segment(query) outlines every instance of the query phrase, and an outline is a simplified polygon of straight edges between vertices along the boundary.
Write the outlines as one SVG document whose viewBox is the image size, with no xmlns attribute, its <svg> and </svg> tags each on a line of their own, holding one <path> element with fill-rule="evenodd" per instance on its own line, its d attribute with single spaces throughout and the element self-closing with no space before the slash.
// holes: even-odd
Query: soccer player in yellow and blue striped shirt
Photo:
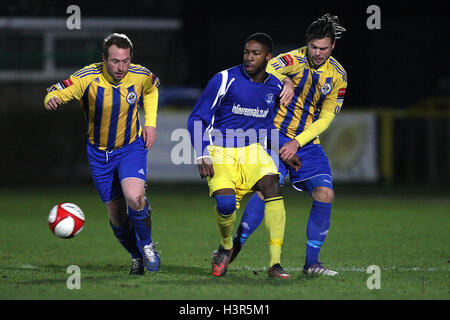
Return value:
<svg viewBox="0 0 450 320">
<path fill-rule="evenodd" d="M 319 135 L 327 129 L 342 106 L 347 85 L 347 75 L 344 69 L 331 54 L 337 40 L 345 29 L 341 26 L 337 17 L 326 14 L 311 24 L 306 33 L 306 46 L 279 55 L 270 61 L 266 70 L 281 77 L 290 78 L 294 84 L 294 94 L 291 103 L 287 105 L 280 104 L 273 122 L 280 133 L 279 147 L 281 146 L 279 156 L 281 160 L 288 159 L 297 153 L 303 166 L 297 172 L 286 167 L 282 161 L 278 161 L 280 174 L 284 178 L 288 173 L 293 187 L 298 190 L 307 190 L 312 198 L 313 202 L 307 227 L 306 260 L 304 266 L 304 272 L 308 274 L 319 274 L 334 275 L 338 273 L 325 268 L 318 259 L 319 252 L 327 234 L 330 224 L 331 207 L 334 196 L 331 171 L 328 159 L 319 141 Z M 256 193 L 250 200 L 245 211 L 240 225 L 234 239 L 234 258 L 243 244 L 251 233 L 257 228 L 264 214 L 263 202 Z"/>
<path fill-rule="evenodd" d="M 145 186 L 147 171 L 147 154 L 156 139 L 156 122 L 159 79 L 145 67 L 131 63 L 133 44 L 126 35 L 114 33 L 108 36 L 103 42 L 103 62 L 91 64 L 76 72 L 67 79 L 48 88 L 44 103 L 46 110 L 56 110 L 59 105 L 74 100 L 80 101 L 85 115 L 88 138 L 87 145 L 87 153 L 93 180 L 101 199 L 106 205 L 110 220 L 110 224 L 114 234 L 127 251 L 131 254 L 133 261 L 130 274 L 143 274 L 145 265 L 149 271 L 157 271 L 160 266 L 160 260 L 151 236 L 151 209 L 145 195 Z M 142 105 L 145 115 L 143 129 L 141 125 L 138 110 Z"/>
</svg>

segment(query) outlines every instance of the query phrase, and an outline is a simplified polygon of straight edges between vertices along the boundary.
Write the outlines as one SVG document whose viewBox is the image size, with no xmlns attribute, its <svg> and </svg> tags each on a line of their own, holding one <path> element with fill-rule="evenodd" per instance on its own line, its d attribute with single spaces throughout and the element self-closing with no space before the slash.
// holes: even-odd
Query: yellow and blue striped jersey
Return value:
<svg viewBox="0 0 450 320">
<path fill-rule="evenodd" d="M 159 79 L 145 67 L 135 64 L 131 64 L 127 73 L 123 79 L 117 82 L 107 73 L 105 64 L 102 62 L 89 65 L 74 73 L 68 79 L 51 86 L 47 90 L 48 92 L 44 104 L 52 97 L 57 96 L 64 103 L 74 100 L 79 100 L 85 115 L 89 142 L 101 150 L 107 150 L 116 149 L 131 143 L 141 135 L 142 130 L 138 112 L 141 105 L 144 109 L 145 117 L 145 125 L 156 127 Z"/>
<path fill-rule="evenodd" d="M 347 75 L 344 69 L 334 58 L 330 56 L 325 63 L 316 68 L 310 63 L 307 54 L 307 47 L 303 47 L 280 55 L 270 60 L 266 70 L 271 73 L 289 77 L 294 83 L 295 94 L 289 106 L 280 105 L 274 120 L 274 124 L 279 131 L 288 137 L 292 139 L 296 138 L 302 146 L 311 141 L 315 143 L 319 143 L 318 134 L 324 131 L 331 122 L 334 117 L 341 109 L 345 92 L 347 85 Z M 309 127 L 321 117 L 325 125 L 311 127 L 310 134 L 306 134 Z"/>
</svg>

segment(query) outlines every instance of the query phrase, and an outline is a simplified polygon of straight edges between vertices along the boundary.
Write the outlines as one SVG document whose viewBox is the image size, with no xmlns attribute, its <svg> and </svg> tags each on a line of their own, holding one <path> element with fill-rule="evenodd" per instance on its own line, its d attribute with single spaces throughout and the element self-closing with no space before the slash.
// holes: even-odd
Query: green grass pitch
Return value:
<svg viewBox="0 0 450 320">
<path fill-rule="evenodd" d="M 330 231 L 322 250 L 320 258 L 327 266 L 340 272 L 339 276 L 333 278 L 304 276 L 301 272 L 305 253 L 305 228 L 311 204 L 308 194 L 295 192 L 289 187 L 284 188 L 287 217 L 281 264 L 292 274 L 290 280 L 269 279 L 267 275 L 268 252 L 266 231 L 263 223 L 253 235 L 223 278 L 216 278 L 211 275 L 211 252 L 218 247 L 218 235 L 214 214 L 214 201 L 208 197 L 206 184 L 192 186 L 180 185 L 154 185 L 147 191 L 153 210 L 153 238 L 161 252 L 161 271 L 136 278 L 129 278 L 130 258 L 113 236 L 104 207 L 92 186 L 75 187 L 3 188 L 0 192 L 0 299 L 83 299 L 232 300 L 371 299 L 439 299 L 449 300 L 449 235 L 450 207 L 447 189 L 432 190 L 370 186 L 337 186 Z M 86 226 L 77 238 L 61 240 L 50 233 L 46 219 L 51 207 L 60 202 L 75 202 L 82 208 L 86 216 Z M 80 289 L 69 289 L 67 268 L 73 264 L 80 268 Z M 367 280 L 373 274 L 366 271 L 372 264 L 380 267 L 380 288 L 369 290 Z M 242 214 L 240 209 L 235 229 Z"/>
</svg>

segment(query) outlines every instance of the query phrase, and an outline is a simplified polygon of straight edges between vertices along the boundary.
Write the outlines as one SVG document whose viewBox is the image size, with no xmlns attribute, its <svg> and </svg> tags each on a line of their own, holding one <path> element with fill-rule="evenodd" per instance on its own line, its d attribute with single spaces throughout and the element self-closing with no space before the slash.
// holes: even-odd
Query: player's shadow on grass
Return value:
<svg viewBox="0 0 450 320">
<path fill-rule="evenodd" d="M 161 272 L 165 272 L 176 275 L 185 274 L 193 276 L 200 276 L 205 275 L 205 268 L 193 266 L 172 265 L 170 264 L 162 264 L 161 268 Z"/>
<path fill-rule="evenodd" d="M 291 277 L 289 280 L 275 279 L 269 279 L 266 270 L 245 270 L 235 269 L 231 266 L 225 276 L 221 277 L 216 277 L 211 274 L 211 270 L 209 264 L 203 267 L 179 265 L 167 264 L 163 264 L 159 272 L 153 273 L 146 272 L 145 277 L 130 277 L 128 274 L 128 266 L 120 264 L 79 264 L 82 281 L 92 283 L 103 283 L 106 281 L 119 281 L 131 279 L 150 279 L 160 285 L 169 285 L 173 284 L 190 286 L 209 285 L 233 285 L 240 283 L 249 286 L 260 286 L 262 285 L 279 286 L 299 285 L 299 283 L 310 280 L 312 278 L 296 273 L 291 273 Z M 56 264 L 43 265 L 24 267 L 0 267 L 0 270 L 5 270 L 21 273 L 20 279 L 16 278 L 8 283 L 13 285 L 66 285 L 67 279 L 72 275 L 67 272 L 68 265 Z"/>
<path fill-rule="evenodd" d="M 216 284 L 215 283 L 222 285 L 236 285 L 237 282 L 249 286 L 260 286 L 263 284 L 269 284 L 272 286 L 280 286 L 293 285 L 297 286 L 302 282 L 307 281 L 311 278 L 300 274 L 294 273 L 289 280 L 277 279 L 270 279 L 268 276 L 267 271 L 261 270 L 234 270 L 230 267 L 226 275 L 222 277 L 216 277 L 211 274 L 211 270 L 209 266 L 201 267 L 190 266 L 170 265 L 171 264 L 161 266 L 161 273 L 172 275 L 169 279 L 165 278 L 155 279 L 158 284 L 174 284 L 192 286 Z"/>
</svg>

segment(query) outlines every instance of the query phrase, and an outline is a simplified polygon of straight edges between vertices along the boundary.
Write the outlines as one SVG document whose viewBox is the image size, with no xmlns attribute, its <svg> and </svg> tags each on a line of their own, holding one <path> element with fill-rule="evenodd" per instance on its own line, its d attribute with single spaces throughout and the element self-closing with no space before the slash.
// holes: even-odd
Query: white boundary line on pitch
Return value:
<svg viewBox="0 0 450 320">
<path fill-rule="evenodd" d="M 38 267 L 33 265 L 27 264 L 23 264 L 19 267 L 22 269 L 38 269 Z"/>
</svg>

